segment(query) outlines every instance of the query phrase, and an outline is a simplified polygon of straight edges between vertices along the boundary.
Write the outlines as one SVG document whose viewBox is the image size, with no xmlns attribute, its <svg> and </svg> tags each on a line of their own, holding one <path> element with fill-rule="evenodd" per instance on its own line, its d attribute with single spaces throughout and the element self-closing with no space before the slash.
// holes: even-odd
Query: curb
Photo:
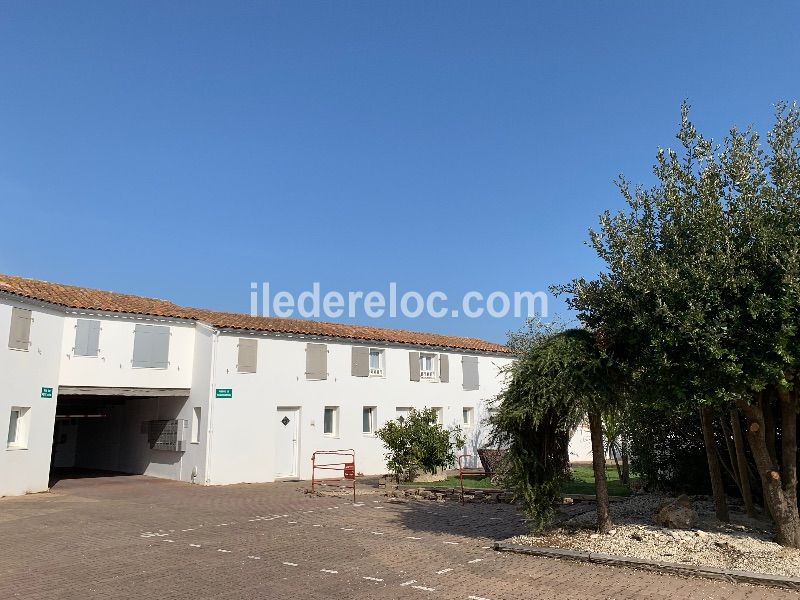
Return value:
<svg viewBox="0 0 800 600">
<path fill-rule="evenodd" d="M 592 552 L 564 549 L 518 545 L 494 542 L 494 550 L 501 552 L 508 552 L 598 564 L 627 567 L 681 576 L 699 577 L 736 583 L 744 583 L 800 591 L 800 577 L 761 574 L 752 572 L 729 570 L 708 566 L 693 566 L 682 564 L 657 561 Z"/>
</svg>

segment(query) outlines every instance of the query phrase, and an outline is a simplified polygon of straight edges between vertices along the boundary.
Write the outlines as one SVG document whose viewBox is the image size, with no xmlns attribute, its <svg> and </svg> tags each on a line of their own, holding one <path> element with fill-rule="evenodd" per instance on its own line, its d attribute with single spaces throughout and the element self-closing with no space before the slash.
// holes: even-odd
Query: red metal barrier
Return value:
<svg viewBox="0 0 800 600">
<path fill-rule="evenodd" d="M 355 453 L 353 449 L 345 450 L 329 450 L 315 451 L 312 455 L 312 492 L 316 491 L 317 486 L 333 486 L 333 482 L 352 481 L 353 498 L 353 502 L 356 503 L 356 482 Z M 324 471 L 334 471 L 343 473 L 341 477 L 317 477 L 317 470 Z M 338 459 L 338 462 L 318 462 L 318 460 L 328 460 L 324 457 L 331 457 L 331 459 Z M 336 487 L 351 487 L 339 485 Z"/>
<path fill-rule="evenodd" d="M 495 474 L 488 471 L 482 467 L 478 468 L 466 467 L 463 463 L 464 459 L 473 456 L 469 454 L 463 454 L 458 456 L 459 475 L 460 479 L 461 494 L 460 499 L 462 504 L 464 504 L 464 475 L 483 475 L 489 477 Z"/>
</svg>

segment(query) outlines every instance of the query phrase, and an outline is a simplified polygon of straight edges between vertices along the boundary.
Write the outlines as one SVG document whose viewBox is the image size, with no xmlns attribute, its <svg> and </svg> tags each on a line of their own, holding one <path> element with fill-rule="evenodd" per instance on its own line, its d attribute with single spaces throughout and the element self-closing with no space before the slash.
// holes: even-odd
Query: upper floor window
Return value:
<svg viewBox="0 0 800 600">
<path fill-rule="evenodd" d="M 326 380 L 328 376 L 327 365 L 328 353 L 327 344 L 307 343 L 306 348 L 306 369 L 305 374 L 307 380 Z"/>
<path fill-rule="evenodd" d="M 170 338 L 170 327 L 164 326 L 136 324 L 134 334 L 134 345 L 132 366 L 136 368 L 160 368 L 164 369 L 168 367 L 169 346 Z"/>
<path fill-rule="evenodd" d="M 99 349 L 100 321 L 96 320 L 77 319 L 75 328 L 76 332 L 75 343 L 73 350 L 74 356 L 79 356 L 94 357 L 98 356 Z"/>
<path fill-rule="evenodd" d="M 384 351 L 380 349 L 369 349 L 369 372 L 370 376 L 384 376 Z"/>
<path fill-rule="evenodd" d="M 434 379 L 436 376 L 436 355 L 432 353 L 420 353 L 419 359 L 420 379 Z"/>
<path fill-rule="evenodd" d="M 464 390 L 479 390 L 479 381 L 478 356 L 462 356 L 462 372 L 463 378 L 462 382 Z"/>
<path fill-rule="evenodd" d="M 238 350 L 237 371 L 240 373 L 256 373 L 257 369 L 258 339 L 239 338 L 238 343 Z"/>
<path fill-rule="evenodd" d="M 32 314 L 30 310 L 18 308 L 12 308 L 11 320 L 8 345 L 9 349 L 28 351 L 30 344 L 30 334 L 31 330 Z"/>
</svg>

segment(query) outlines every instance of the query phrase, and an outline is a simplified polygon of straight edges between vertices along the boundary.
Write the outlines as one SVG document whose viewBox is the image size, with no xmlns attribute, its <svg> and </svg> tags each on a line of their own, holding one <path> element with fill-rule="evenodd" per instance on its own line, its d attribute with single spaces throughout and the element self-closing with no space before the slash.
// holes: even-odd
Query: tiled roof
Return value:
<svg viewBox="0 0 800 600">
<path fill-rule="evenodd" d="M 60 284 L 13 276 L 0 274 L 0 291 L 73 309 L 95 310 L 140 315 L 189 319 L 204 322 L 219 328 L 329 337 L 378 342 L 391 342 L 411 345 L 445 347 L 458 349 L 498 353 L 510 353 L 506 346 L 478 339 L 393 329 L 317 321 L 274 317 L 256 317 L 245 314 L 216 311 L 178 306 L 170 301 Z"/>
</svg>

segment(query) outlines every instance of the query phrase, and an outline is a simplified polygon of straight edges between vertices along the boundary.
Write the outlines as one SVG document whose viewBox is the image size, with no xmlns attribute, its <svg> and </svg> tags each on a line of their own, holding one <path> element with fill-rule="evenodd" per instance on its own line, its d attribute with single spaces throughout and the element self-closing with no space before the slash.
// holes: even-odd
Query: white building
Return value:
<svg viewBox="0 0 800 600">
<path fill-rule="evenodd" d="M 0 275 L 0 434 L 5 428 L 8 442 L 0 455 L 0 496 L 47 490 L 51 469 L 96 469 L 148 475 L 203 484 L 267 482 L 280 478 L 310 478 L 312 451 L 353 448 L 357 472 L 365 474 L 384 473 L 383 447 L 373 431 L 411 408 L 437 407 L 443 425 L 461 424 L 468 436 L 467 452 L 471 454 L 485 442 L 487 401 L 501 391 L 502 370 L 512 359 L 507 347 L 475 339 L 301 320 L 257 317 L 187 308 L 165 301 Z"/>
</svg>

